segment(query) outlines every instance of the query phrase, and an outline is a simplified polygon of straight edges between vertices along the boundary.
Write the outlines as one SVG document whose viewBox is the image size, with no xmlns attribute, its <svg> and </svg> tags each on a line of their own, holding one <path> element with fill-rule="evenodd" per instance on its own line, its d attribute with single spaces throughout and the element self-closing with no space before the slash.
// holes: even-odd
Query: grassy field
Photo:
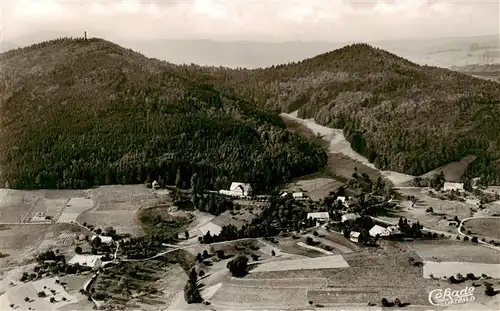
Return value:
<svg viewBox="0 0 500 311">
<path fill-rule="evenodd" d="M 321 269 L 344 268 L 349 267 L 348 263 L 345 261 L 341 255 L 335 255 L 331 256 L 327 256 L 316 258 L 300 259 L 281 261 L 270 262 L 261 264 L 252 271 L 256 272 L 281 271 L 299 270 L 310 269 Z"/>
<path fill-rule="evenodd" d="M 461 182 L 461 178 L 465 171 L 468 165 L 476 159 L 476 156 L 470 156 L 466 157 L 459 161 L 453 162 L 443 166 L 435 169 L 425 174 L 420 176 L 426 178 L 431 178 L 435 175 L 443 171 L 446 181 L 451 182 Z"/>
<path fill-rule="evenodd" d="M 390 215 L 394 218 L 405 217 L 412 220 L 420 222 L 423 226 L 431 229 L 449 232 L 451 234 L 456 234 L 457 232 L 455 226 L 450 226 L 450 223 L 456 215 L 460 220 L 471 216 L 470 210 L 472 205 L 458 201 L 442 200 L 430 197 L 419 188 L 411 188 L 409 189 L 400 189 L 398 190 L 402 197 L 402 199 L 396 202 L 398 205 L 397 209 Z M 407 196 L 415 196 L 418 200 L 416 204 L 412 207 L 412 202 L 407 200 Z M 425 212 L 430 207 L 432 207 L 433 213 Z"/>
<path fill-rule="evenodd" d="M 471 231 L 471 235 L 476 236 L 480 239 L 484 238 L 488 241 L 492 239 L 495 240 L 500 240 L 500 218 L 480 218 L 476 219 L 471 219 L 464 221 L 462 226 L 466 232 L 470 230 Z"/>
<path fill-rule="evenodd" d="M 314 200 L 318 200 L 328 196 L 329 193 L 338 189 L 343 183 L 336 179 L 330 178 L 310 176 L 303 179 L 298 179 L 294 182 L 286 185 L 286 189 L 290 191 L 302 191 L 306 193 L 310 198 Z"/>
<path fill-rule="evenodd" d="M 38 190 L 32 191 L 4 189 L 0 189 L 0 221 L 4 223 L 14 223 L 29 222 L 37 213 L 43 215 L 42 218 L 36 220 L 44 220 L 45 216 L 50 216 L 56 220 L 60 214 L 64 210 L 65 202 L 74 197 L 84 196 L 86 192 L 77 190 Z"/>
<path fill-rule="evenodd" d="M 472 273 L 476 276 L 480 276 L 484 274 L 496 279 L 500 279 L 500 264 L 492 264 L 472 262 L 466 262 L 450 261 L 442 262 L 424 261 L 423 277 L 428 278 L 432 276 L 439 278 L 449 277 L 453 275 L 461 274 L 465 276 L 467 273 Z"/>
<path fill-rule="evenodd" d="M 137 211 L 142 207 L 151 206 L 155 204 L 161 198 L 156 198 L 153 192 L 142 185 L 118 185 L 116 186 L 105 186 L 93 189 L 92 196 L 95 203 L 94 208 L 85 212 L 78 217 L 78 221 L 82 223 L 86 222 L 100 228 L 112 226 L 116 229 L 118 233 L 129 233 L 133 235 L 139 235 L 143 233 L 139 222 L 136 216 Z"/>
<path fill-rule="evenodd" d="M 422 259 L 428 261 L 434 261 L 438 262 L 443 261 L 456 261 L 477 263 L 500 264 L 500 257 L 497 251 L 475 244 L 469 241 L 413 241 L 405 243 L 407 246 L 415 250 Z"/>
<path fill-rule="evenodd" d="M 74 237 L 80 233 L 89 233 L 84 229 L 72 224 L 27 224 L 23 225 L 0 225 L 0 244 L 2 253 L 8 255 L 0 259 L 0 268 L 2 268 L 24 263 L 33 259 L 33 256 L 42 251 L 50 248 L 57 249 L 63 254 L 73 251 L 73 245 Z"/>
</svg>

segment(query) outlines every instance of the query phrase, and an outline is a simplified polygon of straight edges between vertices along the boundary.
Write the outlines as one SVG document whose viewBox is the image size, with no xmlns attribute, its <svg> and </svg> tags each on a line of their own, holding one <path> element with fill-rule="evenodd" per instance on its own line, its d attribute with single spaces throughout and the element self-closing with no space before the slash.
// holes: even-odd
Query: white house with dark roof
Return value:
<svg viewBox="0 0 500 311">
<path fill-rule="evenodd" d="M 233 182 L 232 183 L 229 190 L 220 190 L 219 192 L 220 194 L 229 196 L 234 197 L 244 197 L 251 196 L 252 192 L 251 184 L 247 183 Z"/>
<path fill-rule="evenodd" d="M 305 196 L 303 192 L 294 192 L 293 194 L 292 192 L 292 197 L 297 200 L 300 200 L 305 199 Z"/>
</svg>

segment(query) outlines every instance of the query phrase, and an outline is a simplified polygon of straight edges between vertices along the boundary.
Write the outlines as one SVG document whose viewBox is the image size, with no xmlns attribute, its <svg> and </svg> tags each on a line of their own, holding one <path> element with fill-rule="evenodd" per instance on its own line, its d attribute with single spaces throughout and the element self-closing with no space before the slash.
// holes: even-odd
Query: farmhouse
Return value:
<svg viewBox="0 0 500 311">
<path fill-rule="evenodd" d="M 101 255 L 85 255 L 77 254 L 67 263 L 72 264 L 77 264 L 77 263 L 82 266 L 86 266 L 94 268 L 97 268 L 102 266 Z"/>
<path fill-rule="evenodd" d="M 390 235 L 400 234 L 401 233 L 399 227 L 394 225 L 392 226 L 390 226 L 386 228 L 389 232 Z"/>
<path fill-rule="evenodd" d="M 444 185 L 443 190 L 446 191 L 456 190 L 463 191 L 463 183 L 457 183 L 449 182 L 445 182 Z"/>
<path fill-rule="evenodd" d="M 369 235 L 372 237 L 376 237 L 377 235 L 382 236 L 389 236 L 391 233 L 388 229 L 378 225 L 374 225 L 369 231 Z"/>
<path fill-rule="evenodd" d="M 359 242 L 359 240 L 360 232 L 352 231 L 350 234 L 350 241 L 357 243 Z"/>
<path fill-rule="evenodd" d="M 247 183 L 233 182 L 231 185 L 229 190 L 220 190 L 219 193 L 223 195 L 225 195 L 233 197 L 244 197 L 251 196 L 252 192 L 252 190 L 251 185 Z"/>
<path fill-rule="evenodd" d="M 360 215 L 357 213 L 348 213 L 341 216 L 341 222 L 352 221 L 356 220 L 356 219 L 360 218 Z"/>
<path fill-rule="evenodd" d="M 329 214 L 328 212 L 314 212 L 312 213 L 308 213 L 307 215 L 307 219 L 311 219 L 311 218 L 318 221 L 327 221 L 330 219 Z"/>
<path fill-rule="evenodd" d="M 293 194 L 292 192 L 292 197 L 297 200 L 301 200 L 306 198 L 305 197 L 303 192 L 294 192 Z"/>
<path fill-rule="evenodd" d="M 101 238 L 101 243 L 106 244 L 111 244 L 113 241 L 112 237 L 108 236 L 96 235 L 95 235 L 90 239 L 93 240 L 98 236 L 99 236 L 100 240 Z"/>
</svg>

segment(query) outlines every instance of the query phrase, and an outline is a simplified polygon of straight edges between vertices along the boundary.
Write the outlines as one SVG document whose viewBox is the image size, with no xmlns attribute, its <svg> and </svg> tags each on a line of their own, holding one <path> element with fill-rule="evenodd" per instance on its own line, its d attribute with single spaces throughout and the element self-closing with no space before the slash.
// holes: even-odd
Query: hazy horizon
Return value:
<svg viewBox="0 0 500 311">
<path fill-rule="evenodd" d="M 232 41 L 287 42 L 293 41 L 312 42 L 322 41 L 335 42 L 355 41 L 360 42 L 411 40 L 495 35 L 500 33 L 499 2 L 495 0 L 485 0 L 472 2 L 439 0 L 376 0 L 372 1 L 346 0 L 264 1 L 246 0 L 221 1 L 213 0 L 134 1 L 108 0 L 103 3 L 85 0 L 16 0 L 4 0 L 0 18 L 2 41 L 14 40 L 24 35 L 36 32 L 58 32 L 73 36 L 82 36 L 85 30 L 93 37 L 102 37 L 112 41 L 135 40 L 199 40 Z"/>
</svg>

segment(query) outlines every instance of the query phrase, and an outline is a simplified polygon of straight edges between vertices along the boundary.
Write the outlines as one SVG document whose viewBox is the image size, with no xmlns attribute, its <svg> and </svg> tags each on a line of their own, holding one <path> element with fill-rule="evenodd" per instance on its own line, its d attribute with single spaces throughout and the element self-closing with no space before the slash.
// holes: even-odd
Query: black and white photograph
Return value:
<svg viewBox="0 0 500 311">
<path fill-rule="evenodd" d="M 500 0 L 0 0 L 0 311 L 358 311 L 500 311 Z"/>
</svg>

